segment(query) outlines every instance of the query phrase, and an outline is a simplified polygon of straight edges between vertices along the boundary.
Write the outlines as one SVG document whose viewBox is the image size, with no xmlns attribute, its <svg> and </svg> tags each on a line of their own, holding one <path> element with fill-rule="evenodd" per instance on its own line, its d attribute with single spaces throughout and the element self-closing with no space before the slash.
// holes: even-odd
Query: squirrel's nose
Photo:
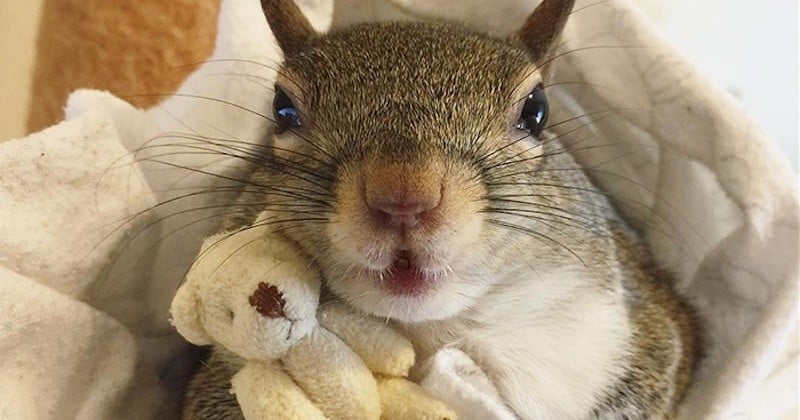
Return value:
<svg viewBox="0 0 800 420">
<path fill-rule="evenodd" d="M 368 200 L 368 204 L 377 214 L 379 222 L 394 226 L 416 227 L 425 213 L 433 209 L 438 205 L 439 197 L 417 192 L 413 192 L 401 198 L 393 197 L 390 195 L 379 197 L 372 200 Z"/>
<path fill-rule="evenodd" d="M 415 168 L 404 165 L 381 165 L 381 168 L 374 168 L 366 173 L 365 186 L 365 200 L 374 218 L 379 224 L 389 227 L 405 227 L 409 228 L 418 226 L 432 210 L 438 207 L 442 196 L 442 177 L 424 168 Z"/>
</svg>

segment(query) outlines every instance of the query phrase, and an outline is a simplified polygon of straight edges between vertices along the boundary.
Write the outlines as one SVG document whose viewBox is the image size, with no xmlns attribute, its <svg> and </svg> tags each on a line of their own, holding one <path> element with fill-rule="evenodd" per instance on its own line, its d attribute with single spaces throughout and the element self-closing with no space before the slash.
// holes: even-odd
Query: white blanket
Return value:
<svg viewBox="0 0 800 420">
<path fill-rule="evenodd" d="M 0 144 L 0 361 L 0 419 L 84 419 L 169 418 L 177 413 L 181 379 L 193 354 L 168 324 L 168 303 L 204 236 L 209 233 L 232 193 L 224 188 L 239 175 L 236 159 L 221 159 L 215 139 L 257 142 L 267 134 L 267 124 L 258 114 L 270 113 L 272 68 L 281 59 L 256 0 L 224 0 L 215 56 L 188 79 L 177 94 L 151 110 L 139 111 L 105 92 L 79 91 L 69 99 L 66 121 L 45 131 Z M 681 290 L 693 298 L 707 322 L 708 352 L 699 378 L 683 408 L 682 418 L 777 418 L 790 415 L 797 405 L 798 237 L 798 199 L 789 165 L 726 92 L 702 77 L 651 32 L 645 19 L 625 0 L 579 1 L 565 34 L 561 58 L 554 61 L 556 82 L 565 82 L 552 90 L 553 122 L 587 114 L 573 124 L 555 127 L 573 146 L 576 157 L 650 243 L 660 261 L 677 274 Z M 536 0 L 464 1 L 456 9 L 446 0 L 396 0 L 404 12 L 380 1 L 356 0 L 308 0 L 300 2 L 318 28 L 341 25 L 357 21 L 426 15 L 450 17 L 494 33 L 510 33 L 533 8 Z M 490 390 L 481 389 L 482 382 L 453 375 L 460 356 L 444 353 L 434 360 L 425 387 L 475 415 L 477 405 L 498 418 L 510 418 Z M 204 143 L 179 135 L 207 136 Z"/>
</svg>

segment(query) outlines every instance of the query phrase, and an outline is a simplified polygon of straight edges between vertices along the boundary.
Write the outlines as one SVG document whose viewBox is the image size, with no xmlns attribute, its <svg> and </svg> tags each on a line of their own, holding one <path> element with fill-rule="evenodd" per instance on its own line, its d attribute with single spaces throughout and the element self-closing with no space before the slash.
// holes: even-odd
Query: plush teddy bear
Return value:
<svg viewBox="0 0 800 420">
<path fill-rule="evenodd" d="M 457 416 L 449 407 L 428 395 L 422 388 L 406 379 L 415 357 L 411 343 L 380 320 L 354 312 L 339 302 L 320 303 L 320 283 L 318 273 L 298 256 L 297 251 L 264 226 L 219 234 L 206 239 L 201 251 L 174 298 L 171 307 L 172 321 L 180 334 L 193 344 L 222 346 L 245 361 L 243 367 L 232 379 L 232 389 L 246 419 L 346 419 L 453 419 Z"/>
</svg>

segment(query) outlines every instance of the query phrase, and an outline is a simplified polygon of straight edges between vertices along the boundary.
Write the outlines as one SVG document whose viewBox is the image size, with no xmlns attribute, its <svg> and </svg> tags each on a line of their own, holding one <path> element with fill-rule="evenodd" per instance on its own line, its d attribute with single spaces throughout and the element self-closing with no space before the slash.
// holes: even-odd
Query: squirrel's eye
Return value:
<svg viewBox="0 0 800 420">
<path fill-rule="evenodd" d="M 526 131 L 537 137 L 541 134 L 547 121 L 549 113 L 549 107 L 548 102 L 543 90 L 543 86 L 539 84 L 534 89 L 526 98 L 518 121 L 516 126 L 518 129 Z"/>
<path fill-rule="evenodd" d="M 278 133 L 295 128 L 301 127 L 301 121 L 297 110 L 288 95 L 281 89 L 276 87 L 276 90 L 273 102 L 273 111 Z"/>
</svg>

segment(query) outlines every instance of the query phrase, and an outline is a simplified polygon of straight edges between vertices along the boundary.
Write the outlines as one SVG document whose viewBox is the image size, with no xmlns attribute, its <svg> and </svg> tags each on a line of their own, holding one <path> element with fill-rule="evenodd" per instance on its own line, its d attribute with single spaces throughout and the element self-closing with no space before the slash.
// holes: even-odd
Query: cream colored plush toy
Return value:
<svg viewBox="0 0 800 420">
<path fill-rule="evenodd" d="M 444 404 L 430 397 L 420 387 L 405 379 L 416 358 L 411 343 L 380 320 L 353 312 L 343 304 L 332 302 L 319 305 L 320 283 L 318 273 L 297 257 L 294 249 L 263 226 L 215 235 L 206 240 L 184 283 L 175 295 L 171 307 L 172 321 L 180 334 L 195 345 L 220 345 L 243 360 L 243 367 L 232 379 L 232 389 L 246 419 L 455 419 L 455 413 Z"/>
</svg>

